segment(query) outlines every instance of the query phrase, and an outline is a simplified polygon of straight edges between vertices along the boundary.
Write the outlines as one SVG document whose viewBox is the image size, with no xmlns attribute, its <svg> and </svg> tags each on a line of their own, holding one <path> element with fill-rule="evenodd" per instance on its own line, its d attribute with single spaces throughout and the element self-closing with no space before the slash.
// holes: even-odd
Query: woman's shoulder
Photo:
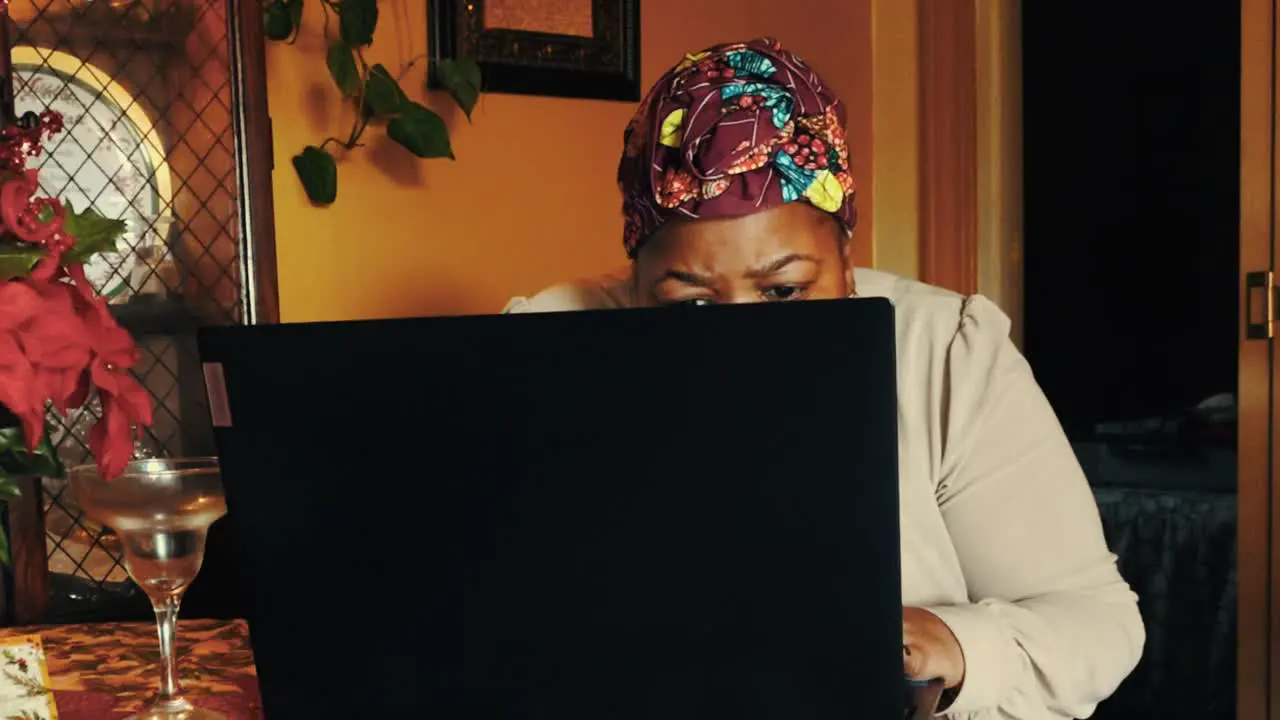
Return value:
<svg viewBox="0 0 1280 720">
<path fill-rule="evenodd" d="M 875 270 L 859 268 L 854 272 L 859 296 L 888 298 L 893 304 L 900 345 L 932 345 L 934 352 L 943 353 L 959 349 L 951 347 L 957 339 L 963 340 L 970 351 L 994 350 L 1008 341 L 1011 323 L 1007 315 L 988 299 L 980 295 L 965 295 L 918 281 Z"/>
<path fill-rule="evenodd" d="M 503 313 L 534 313 L 613 309 L 625 308 L 630 305 L 630 290 L 629 271 L 623 270 L 591 279 L 562 283 L 550 287 L 534 295 L 526 297 L 516 297 L 510 300 L 504 309 Z"/>
</svg>

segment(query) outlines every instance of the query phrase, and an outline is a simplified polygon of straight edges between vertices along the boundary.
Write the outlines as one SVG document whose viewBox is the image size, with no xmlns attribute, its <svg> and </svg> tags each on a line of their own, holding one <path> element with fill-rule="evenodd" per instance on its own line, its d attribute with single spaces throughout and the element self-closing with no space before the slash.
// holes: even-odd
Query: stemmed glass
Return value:
<svg viewBox="0 0 1280 720">
<path fill-rule="evenodd" d="M 124 550 L 124 564 L 131 578 L 149 597 L 156 617 L 162 667 L 158 696 L 150 708 L 126 720 L 225 720 L 221 714 L 198 709 L 182 697 L 176 669 L 175 642 L 176 622 L 182 597 L 202 565 L 209 526 L 227 513 L 217 458 L 191 458 L 187 459 L 145 459 L 132 461 L 118 478 L 105 480 L 95 465 L 78 466 L 69 471 L 69 487 L 77 504 L 89 518 L 115 531 Z"/>
</svg>

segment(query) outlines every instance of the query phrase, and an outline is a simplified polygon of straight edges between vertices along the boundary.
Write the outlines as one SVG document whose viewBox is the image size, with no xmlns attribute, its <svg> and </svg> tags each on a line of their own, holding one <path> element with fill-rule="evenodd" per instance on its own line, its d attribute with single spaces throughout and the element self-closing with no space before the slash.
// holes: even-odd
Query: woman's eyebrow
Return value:
<svg viewBox="0 0 1280 720">
<path fill-rule="evenodd" d="M 673 280 L 687 284 L 695 285 L 700 287 L 709 288 L 714 285 L 714 278 L 708 276 L 681 270 L 672 269 L 668 269 L 653 282 L 652 286 L 654 289 L 665 282 Z"/>
<path fill-rule="evenodd" d="M 796 253 L 790 253 L 774 259 L 756 268 L 751 269 L 746 273 L 746 277 L 753 278 L 760 278 L 775 274 L 791 264 L 799 262 L 808 262 L 817 265 L 821 265 L 820 259 L 811 255 Z"/>
</svg>

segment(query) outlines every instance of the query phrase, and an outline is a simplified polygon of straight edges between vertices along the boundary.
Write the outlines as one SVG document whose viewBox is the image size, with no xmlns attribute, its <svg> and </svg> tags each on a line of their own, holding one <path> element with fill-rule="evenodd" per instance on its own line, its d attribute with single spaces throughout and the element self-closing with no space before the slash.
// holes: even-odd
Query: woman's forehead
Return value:
<svg viewBox="0 0 1280 720">
<path fill-rule="evenodd" d="M 753 268 L 772 261 L 782 254 L 797 253 L 821 258 L 838 252 L 839 226 L 823 213 L 805 205 L 794 204 L 735 218 L 704 219 L 671 223 L 660 231 L 642 248 L 637 262 L 677 263 L 690 264 L 689 270 L 726 270 L 734 267 Z"/>
</svg>

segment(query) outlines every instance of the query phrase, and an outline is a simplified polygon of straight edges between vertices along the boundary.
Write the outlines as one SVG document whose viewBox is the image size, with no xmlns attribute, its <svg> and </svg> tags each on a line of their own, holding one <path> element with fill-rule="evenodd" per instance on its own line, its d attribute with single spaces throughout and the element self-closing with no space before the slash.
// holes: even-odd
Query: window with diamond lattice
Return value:
<svg viewBox="0 0 1280 720">
<path fill-rule="evenodd" d="M 192 333 L 199 325 L 243 322 L 246 316 L 241 262 L 242 208 L 237 195 L 238 163 L 233 54 L 234 6 L 230 0 L 13 0 L 9 7 L 15 112 L 57 110 L 67 125 L 38 160 L 43 193 L 127 222 L 126 235 L 115 254 L 105 255 L 87 268 L 90 280 L 106 295 L 122 324 L 133 332 L 143 356 L 134 370 L 154 397 L 155 421 L 136 447 L 139 455 L 189 455 L 214 453 Z M 59 481 L 45 481 L 43 505 L 54 615 L 62 598 L 90 594 L 136 595 L 121 565 L 114 534 L 83 519 Z M 74 466 L 89 459 L 85 433 L 98 414 L 93 404 L 66 417 L 50 416 L 55 443 L 64 462 Z"/>
</svg>

